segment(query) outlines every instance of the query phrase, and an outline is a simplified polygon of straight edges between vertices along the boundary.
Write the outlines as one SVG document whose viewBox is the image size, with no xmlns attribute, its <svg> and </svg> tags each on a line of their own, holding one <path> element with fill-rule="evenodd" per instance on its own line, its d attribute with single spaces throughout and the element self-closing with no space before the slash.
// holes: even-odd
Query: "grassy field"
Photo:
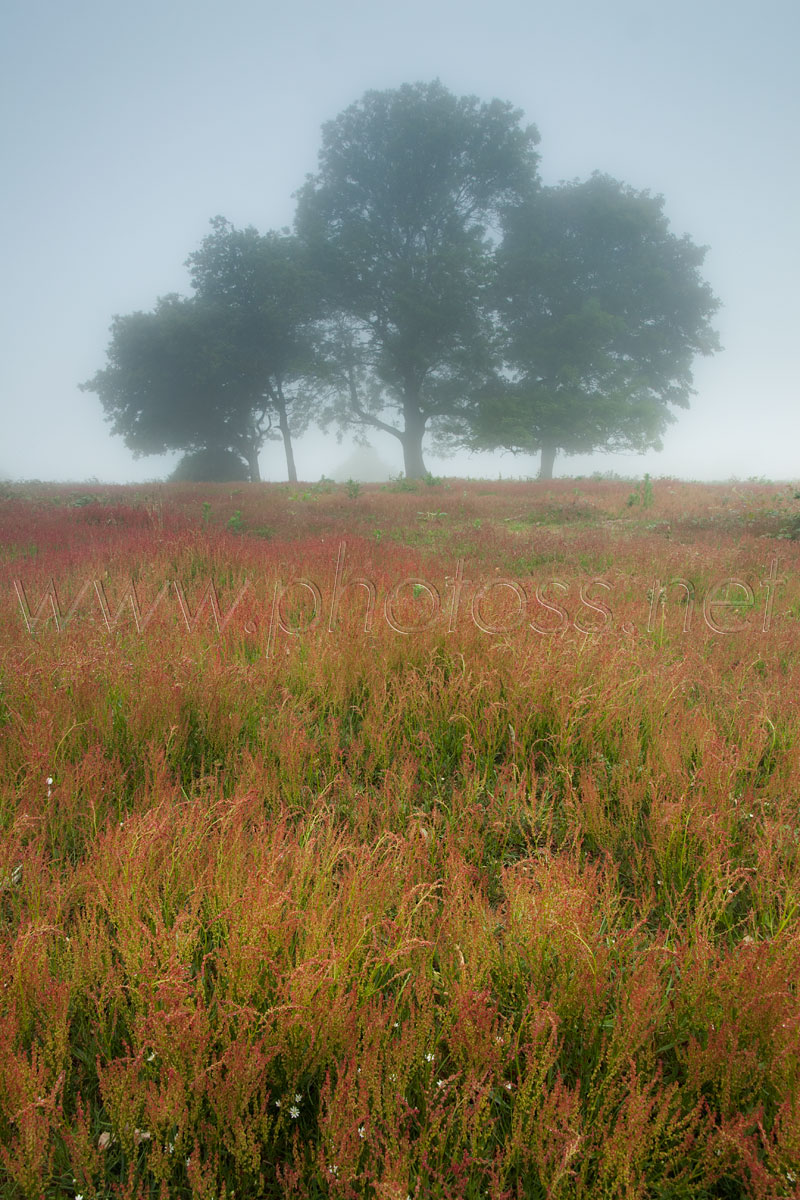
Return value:
<svg viewBox="0 0 800 1200">
<path fill-rule="evenodd" d="M 792 485 L 562 480 L 549 483 L 448 481 L 414 485 L 6 486 L 0 503 L 0 1197 L 379 1198 L 383 1200 L 792 1197 L 800 1195 L 800 551 L 800 495 Z"/>
</svg>

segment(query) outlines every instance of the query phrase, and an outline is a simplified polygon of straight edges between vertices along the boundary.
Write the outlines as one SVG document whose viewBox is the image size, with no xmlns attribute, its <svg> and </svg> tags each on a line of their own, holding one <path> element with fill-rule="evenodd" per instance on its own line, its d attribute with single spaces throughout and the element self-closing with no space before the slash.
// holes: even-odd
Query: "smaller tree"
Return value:
<svg viewBox="0 0 800 1200">
<path fill-rule="evenodd" d="M 304 245 L 286 232 L 260 234 L 253 226 L 239 230 L 221 216 L 211 220 L 213 231 L 187 261 L 197 299 L 223 315 L 232 360 L 242 379 L 250 382 L 253 407 L 264 435 L 282 437 L 290 481 L 297 479 L 292 440 L 308 427 L 316 383 L 314 376 L 314 325 L 321 313 L 321 284 Z"/>
<path fill-rule="evenodd" d="M 98 393 L 113 432 L 122 437 L 136 457 L 178 450 L 190 452 L 218 448 L 232 450 L 248 463 L 251 479 L 258 479 L 258 452 L 263 439 L 254 405 L 254 382 L 245 378 L 235 357 L 227 314 L 208 305 L 172 294 L 159 299 L 153 311 L 114 317 L 107 366 L 80 387 Z"/>
<path fill-rule="evenodd" d="M 282 233 L 259 234 L 253 227 L 239 231 L 219 216 L 212 221 L 213 231 L 188 261 L 196 295 L 187 299 L 173 294 L 159 299 L 153 311 L 114 317 L 107 366 L 80 388 L 98 393 L 114 433 L 120 435 L 137 456 L 181 450 L 191 453 L 229 451 L 247 463 L 251 480 L 259 480 L 259 451 L 268 437 L 282 437 L 290 480 L 297 478 L 291 438 L 307 427 L 312 393 L 311 329 L 319 292 L 297 239 Z"/>
<path fill-rule="evenodd" d="M 661 435 L 673 417 L 669 406 L 687 407 L 692 393 L 692 357 L 720 348 L 709 322 L 720 305 L 698 272 L 707 251 L 670 232 L 661 199 L 596 173 L 588 181 L 545 188 L 527 203 L 507 211 L 503 239 L 497 255 L 496 306 L 504 369 L 485 393 L 472 429 L 472 447 L 541 452 L 540 478 L 550 478 L 558 450 L 571 454 L 599 450 L 661 448 Z"/>
</svg>

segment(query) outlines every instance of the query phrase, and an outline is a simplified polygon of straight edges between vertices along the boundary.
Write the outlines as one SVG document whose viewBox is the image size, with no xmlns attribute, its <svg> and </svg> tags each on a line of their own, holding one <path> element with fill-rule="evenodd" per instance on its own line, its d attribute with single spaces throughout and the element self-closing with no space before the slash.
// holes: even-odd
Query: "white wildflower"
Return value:
<svg viewBox="0 0 800 1200">
<path fill-rule="evenodd" d="M 289 1110 L 289 1114 L 292 1119 L 297 1119 L 300 1114 L 300 1110 L 296 1105 L 292 1105 Z"/>
</svg>

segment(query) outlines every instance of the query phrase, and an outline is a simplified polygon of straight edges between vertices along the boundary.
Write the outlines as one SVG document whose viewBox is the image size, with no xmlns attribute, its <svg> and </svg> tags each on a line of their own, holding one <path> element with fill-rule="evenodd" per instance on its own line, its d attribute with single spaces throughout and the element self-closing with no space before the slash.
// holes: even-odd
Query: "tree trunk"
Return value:
<svg viewBox="0 0 800 1200">
<path fill-rule="evenodd" d="M 403 449 L 405 474 L 407 479 L 417 479 L 425 477 L 428 473 L 424 463 L 422 451 L 422 444 L 425 431 L 425 418 L 420 414 L 418 405 L 414 403 L 407 403 L 404 407 L 404 430 L 400 438 Z"/>
<path fill-rule="evenodd" d="M 246 460 L 248 466 L 251 482 L 261 482 L 258 450 L 255 444 L 250 444 L 242 451 Z"/>
<path fill-rule="evenodd" d="M 280 425 L 283 440 L 286 459 L 288 480 L 293 483 L 297 483 L 297 474 L 290 431 L 287 423 L 282 418 Z"/>
<path fill-rule="evenodd" d="M 427 473 L 422 454 L 421 438 L 413 439 L 406 434 L 402 440 L 404 460 L 404 468 L 406 479 L 417 479 L 424 478 Z"/>
<path fill-rule="evenodd" d="M 286 459 L 288 480 L 293 483 L 297 483 L 297 475 L 291 436 L 286 409 L 286 404 L 281 388 L 279 384 L 276 393 L 276 405 L 278 412 L 280 432 L 282 436 Z"/>
<path fill-rule="evenodd" d="M 546 441 L 542 443 L 539 477 L 540 480 L 551 480 L 553 477 L 553 471 L 554 463 L 557 451 L 557 447 L 554 443 Z"/>
</svg>

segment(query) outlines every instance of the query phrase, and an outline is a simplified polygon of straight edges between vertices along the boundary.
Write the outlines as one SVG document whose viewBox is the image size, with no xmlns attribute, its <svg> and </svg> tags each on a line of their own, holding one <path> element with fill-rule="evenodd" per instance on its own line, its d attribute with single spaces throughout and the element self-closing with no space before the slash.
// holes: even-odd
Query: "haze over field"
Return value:
<svg viewBox="0 0 800 1200">
<path fill-rule="evenodd" d="M 120 439 L 110 437 L 98 399 L 76 386 L 104 365 L 112 314 L 150 309 L 159 295 L 190 292 L 185 260 L 205 235 L 215 213 L 263 231 L 292 224 L 295 191 L 316 167 L 321 127 L 367 91 L 438 77 L 452 92 L 511 101 L 540 129 L 541 177 L 548 184 L 602 170 L 634 186 L 663 194 L 674 231 L 710 247 L 702 273 L 724 304 L 715 322 L 725 350 L 696 364 L 693 408 L 679 413 L 660 453 L 557 458 L 557 475 L 605 471 L 712 479 L 732 476 L 800 476 L 800 427 L 796 357 L 798 249 L 796 210 L 800 170 L 795 149 L 800 97 L 796 66 L 800 11 L 790 0 L 770 0 L 758 9 L 740 0 L 677 1 L 667 9 L 620 0 L 601 6 L 578 0 L 558 6 L 502 0 L 496 5 L 413 0 L 403 8 L 348 0 L 336 8 L 309 0 L 288 7 L 236 0 L 224 7 L 202 0 L 144 1 L 131 10 L 83 0 L 72 6 L 11 0 L 0 57 L 1 151 L 6 170 L 0 372 L 0 477 L 134 481 L 166 476 L 179 455 L 134 459 Z M 426 460 L 433 472 L 467 475 L 534 475 L 538 464 L 534 456 L 476 455 L 437 459 L 428 448 Z M 296 445 L 300 478 L 333 474 L 350 449 L 315 430 Z M 264 479 L 285 478 L 281 445 L 269 441 L 260 457 Z M 394 439 L 375 435 L 374 447 L 393 470 L 403 465 Z"/>
</svg>

